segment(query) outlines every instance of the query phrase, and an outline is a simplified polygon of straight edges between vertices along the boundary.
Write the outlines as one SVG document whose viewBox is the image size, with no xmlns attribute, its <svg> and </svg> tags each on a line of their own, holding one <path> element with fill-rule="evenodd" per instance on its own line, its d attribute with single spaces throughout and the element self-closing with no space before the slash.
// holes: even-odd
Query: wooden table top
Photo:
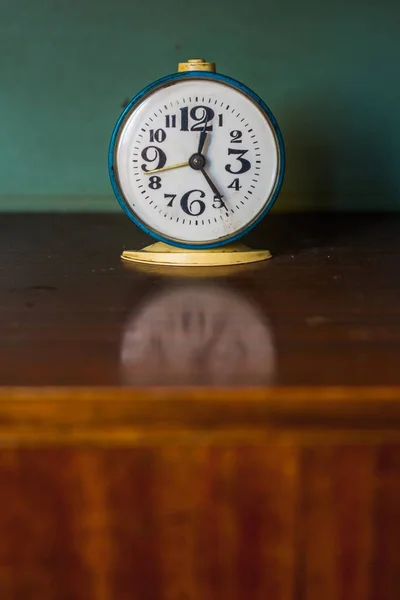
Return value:
<svg viewBox="0 0 400 600">
<path fill-rule="evenodd" d="M 122 215 L 34 215 L 2 215 L 0 222 L 0 598 L 6 600 L 125 600 L 249 600 L 399 600 L 400 584 L 400 218 L 392 215 L 271 215 L 246 242 L 255 247 L 270 249 L 274 258 L 260 265 L 200 273 L 127 267 L 118 258 L 122 250 L 140 248 L 150 241 Z"/>
<path fill-rule="evenodd" d="M 271 215 L 248 241 L 254 247 L 269 247 L 274 258 L 258 265 L 188 273 L 175 268 L 154 270 L 123 265 L 120 259 L 121 250 L 145 246 L 148 240 L 124 215 L 35 215 L 3 215 L 0 225 L 1 278 L 0 285 L 1 327 L 0 366 L 0 400 L 8 415 L 7 432 L 19 423 L 15 407 L 28 403 L 32 412 L 40 401 L 52 406 L 61 420 L 81 419 L 82 428 L 94 423 L 94 415 L 100 402 L 106 425 L 110 426 L 110 412 L 127 426 L 130 418 L 139 418 L 147 428 L 166 419 L 213 421 L 216 428 L 222 413 L 224 427 L 231 417 L 233 428 L 239 423 L 257 429 L 267 419 L 354 419 L 397 430 L 400 420 L 400 218 L 392 215 Z M 65 402 L 77 402 L 73 415 L 60 411 Z M 37 420 L 44 419 L 43 411 L 38 410 Z M 152 404 L 159 403 L 155 416 Z M 54 413 L 48 426 L 54 426 Z"/>
<path fill-rule="evenodd" d="M 173 268 L 156 273 L 124 266 L 119 256 L 122 249 L 140 247 L 149 241 L 122 215 L 38 215 L 2 215 L 0 226 L 1 279 L 0 283 L 1 333 L 0 383 L 4 386 L 202 386 L 250 386 L 259 388 L 317 386 L 400 386 L 400 218 L 391 216 L 311 215 L 270 215 L 264 228 L 248 239 L 257 247 L 268 246 L 275 258 L 255 266 L 227 268 L 226 273 L 199 277 L 185 276 Z"/>
</svg>

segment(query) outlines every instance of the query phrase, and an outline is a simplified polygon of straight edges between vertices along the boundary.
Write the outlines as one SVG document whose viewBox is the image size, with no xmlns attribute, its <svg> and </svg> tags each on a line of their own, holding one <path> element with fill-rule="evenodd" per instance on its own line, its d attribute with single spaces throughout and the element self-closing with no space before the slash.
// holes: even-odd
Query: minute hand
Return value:
<svg viewBox="0 0 400 600">
<path fill-rule="evenodd" d="M 217 198 L 219 198 L 222 202 L 222 194 L 221 194 L 216 186 L 207 173 L 203 167 L 201 170 L 201 171 L 207 182 Z M 224 202 L 223 205 L 225 206 Z"/>
</svg>

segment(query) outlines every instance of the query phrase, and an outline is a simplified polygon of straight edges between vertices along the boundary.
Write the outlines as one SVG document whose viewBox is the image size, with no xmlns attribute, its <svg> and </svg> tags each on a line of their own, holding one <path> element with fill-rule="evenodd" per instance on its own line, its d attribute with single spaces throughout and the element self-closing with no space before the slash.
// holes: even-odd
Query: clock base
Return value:
<svg viewBox="0 0 400 600">
<path fill-rule="evenodd" d="M 175 247 L 161 242 L 157 242 L 138 251 L 124 251 L 121 256 L 124 261 L 145 264 L 185 267 L 203 267 L 237 265 L 246 264 L 263 261 L 272 257 L 268 250 L 252 250 L 243 244 L 237 243 L 232 243 L 220 248 L 201 250 L 192 250 Z"/>
</svg>

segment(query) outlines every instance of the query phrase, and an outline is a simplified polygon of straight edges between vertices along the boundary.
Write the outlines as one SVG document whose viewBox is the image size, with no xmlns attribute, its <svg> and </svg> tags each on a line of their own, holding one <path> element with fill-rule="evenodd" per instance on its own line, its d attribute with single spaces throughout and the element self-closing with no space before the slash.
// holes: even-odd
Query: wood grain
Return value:
<svg viewBox="0 0 400 600">
<path fill-rule="evenodd" d="M 0 227 L 0 598 L 6 600 L 249 600 L 397 600 L 400 596 L 400 293 L 400 218 L 389 215 L 272 215 L 248 242 L 271 250 L 275 258 L 258 268 L 198 274 L 125 269 L 118 258 L 122 249 L 144 246 L 148 241 L 121 215 L 3 215 Z"/>
<path fill-rule="evenodd" d="M 400 440 L 400 396 L 398 388 L 298 388 L 260 389 L 248 388 L 239 390 L 223 389 L 172 389 L 150 388 L 145 390 L 125 388 L 39 388 L 0 388 L 0 444 L 19 446 L 68 445 L 86 444 L 127 446 L 174 442 L 190 444 L 202 444 L 278 440 L 307 440 L 321 443 L 350 441 L 357 443 Z"/>
<path fill-rule="evenodd" d="M 399 527 L 400 488 L 399 483 L 400 450 L 398 446 L 310 446 L 265 444 L 261 445 L 213 447 L 168 445 L 133 449 L 99 449 L 3 450 L 0 454 L 0 479 L 7 482 L 0 497 L 0 590 L 2 597 L 15 599 L 92 598 L 103 600 L 117 598 L 220 599 L 274 598 L 278 600 L 351 599 L 397 600 L 400 582 Z"/>
</svg>

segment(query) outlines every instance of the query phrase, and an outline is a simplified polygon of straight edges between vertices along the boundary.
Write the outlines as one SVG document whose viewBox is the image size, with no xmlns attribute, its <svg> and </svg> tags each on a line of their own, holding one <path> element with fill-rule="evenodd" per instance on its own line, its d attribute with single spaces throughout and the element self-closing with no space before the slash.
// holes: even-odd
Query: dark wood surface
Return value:
<svg viewBox="0 0 400 600">
<path fill-rule="evenodd" d="M 400 218 L 392 215 L 271 215 L 247 242 L 271 250 L 275 258 L 258 267 L 193 274 L 128 268 L 119 261 L 120 250 L 140 247 L 149 242 L 123 215 L 2 215 L 0 222 L 0 600 L 243 600 L 399 600 L 400 588 Z"/>
<path fill-rule="evenodd" d="M 221 273 L 210 271 L 202 277 L 184 276 L 177 270 L 156 272 L 124 267 L 119 257 L 122 249 L 143 247 L 149 240 L 123 215 L 36 215 L 2 215 L 0 223 L 1 280 L 0 285 L 1 328 L 0 383 L 4 386 L 260 386 L 400 386 L 400 217 L 371 215 L 271 215 L 263 227 L 245 241 L 257 247 L 269 247 L 275 258 L 256 267 L 242 267 Z"/>
</svg>

